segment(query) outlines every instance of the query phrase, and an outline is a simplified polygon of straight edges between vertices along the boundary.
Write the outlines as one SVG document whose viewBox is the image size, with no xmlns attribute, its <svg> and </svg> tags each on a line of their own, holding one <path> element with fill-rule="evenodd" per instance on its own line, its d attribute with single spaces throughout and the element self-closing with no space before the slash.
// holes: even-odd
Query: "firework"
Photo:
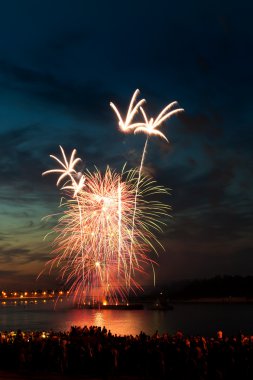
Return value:
<svg viewBox="0 0 253 380">
<path fill-rule="evenodd" d="M 140 100 L 137 104 L 134 105 L 136 99 L 140 92 L 138 88 L 134 93 L 130 102 L 128 110 L 125 119 L 122 116 L 117 108 L 114 103 L 110 102 L 110 106 L 112 107 L 116 114 L 118 118 L 118 123 L 120 128 L 123 132 L 127 132 L 132 131 L 136 134 L 142 132 L 146 134 L 147 136 L 143 151 L 140 165 L 139 170 L 140 175 L 141 175 L 143 167 L 145 155 L 147 150 L 147 145 L 149 137 L 153 135 L 158 136 L 164 139 L 168 142 L 167 138 L 162 132 L 157 129 L 164 122 L 174 115 L 184 111 L 184 108 L 175 108 L 179 104 L 175 101 L 174 101 L 167 105 L 159 114 L 156 118 L 151 117 L 149 120 L 142 106 L 145 101 L 145 99 Z M 143 118 L 143 120 L 138 122 L 132 123 L 134 117 L 138 112 L 140 108 Z"/>
<path fill-rule="evenodd" d="M 136 99 L 140 92 L 138 88 L 134 93 L 130 102 L 128 110 L 125 118 L 124 120 L 114 103 L 110 102 L 110 105 L 116 114 L 118 118 L 118 122 L 120 129 L 124 132 L 128 132 L 137 127 L 142 127 L 143 123 L 135 123 L 131 124 L 132 121 L 138 110 L 143 103 L 145 103 L 145 99 L 141 99 L 138 103 L 134 105 L 134 103 Z"/>
<path fill-rule="evenodd" d="M 108 167 L 103 174 L 97 168 L 93 173 L 87 170 L 81 175 L 76 172 L 73 162 L 78 163 L 80 159 L 74 159 L 76 151 L 72 152 L 69 164 L 63 149 L 60 147 L 63 157 L 63 161 L 54 156 L 50 156 L 57 161 L 62 169 L 52 169 L 43 174 L 53 173 L 60 174 L 57 184 L 59 185 L 62 179 L 66 177 L 66 181 L 61 188 L 67 200 L 62 203 L 63 211 L 54 229 L 55 237 L 53 241 L 53 257 L 48 264 L 60 268 L 62 277 L 78 303 L 82 302 L 86 299 L 91 298 L 102 301 L 105 297 L 115 301 L 126 298 L 130 289 L 134 291 L 141 288 L 138 278 L 140 274 L 144 274 L 147 266 L 154 265 L 155 261 L 150 257 L 150 252 L 156 251 L 160 244 L 155 235 L 157 231 L 161 231 L 163 224 L 162 218 L 167 214 L 169 207 L 154 198 L 155 194 L 167 194 L 166 190 L 147 177 L 142 177 L 138 193 L 138 200 L 136 204 L 136 189 L 138 174 L 137 170 L 124 171 L 117 173 Z M 135 227 L 133 232 L 132 225 L 134 211 L 135 213 Z"/>
<path fill-rule="evenodd" d="M 52 267 L 58 267 L 66 285 L 78 303 L 84 302 L 88 299 L 99 301 L 106 299 L 113 301 L 126 300 L 130 290 L 135 291 L 141 288 L 139 277 L 146 273 L 146 269 L 151 266 L 154 270 L 155 261 L 152 257 L 152 253 L 158 253 L 158 247 L 163 248 L 156 236 L 161 231 L 164 224 L 163 220 L 167 216 L 170 207 L 155 198 L 168 193 L 165 188 L 157 185 L 155 181 L 143 175 L 143 168 L 149 137 L 154 135 L 160 137 L 168 142 L 167 137 L 157 128 L 174 115 L 184 110 L 177 107 L 177 102 L 173 102 L 167 105 L 156 118 L 148 118 L 143 108 L 146 99 L 137 100 L 140 90 L 136 90 L 132 97 L 125 117 L 121 116 L 117 107 L 111 101 L 110 105 L 117 116 L 120 130 L 124 132 L 144 133 L 147 135 L 139 168 L 118 173 L 108 167 L 103 174 L 97 168 L 91 173 L 88 169 L 83 173 L 76 172 L 76 165 L 82 160 L 76 157 L 76 149 L 72 151 L 69 161 L 61 145 L 62 160 L 53 155 L 49 156 L 58 163 L 59 168 L 48 170 L 42 174 L 55 173 L 59 176 L 55 185 L 60 186 L 65 200 L 61 203 L 62 211 L 53 232 L 55 235 L 52 242 L 53 248 L 52 254 L 53 258 L 47 263 Z M 142 116 L 143 120 L 133 121 L 138 113 Z"/>
<path fill-rule="evenodd" d="M 168 140 L 164 134 L 158 130 L 157 129 L 164 121 L 168 119 L 172 116 L 184 111 L 185 110 L 181 108 L 173 109 L 177 104 L 176 100 L 166 106 L 160 113 L 157 117 L 156 119 L 152 118 L 148 119 L 146 114 L 143 108 L 141 106 L 140 109 L 144 119 L 144 123 L 136 128 L 135 127 L 134 133 L 143 132 L 150 136 L 151 135 L 155 135 L 160 137 L 164 139 L 168 142 Z"/>
<path fill-rule="evenodd" d="M 43 175 L 51 173 L 61 173 L 61 174 L 57 181 L 56 185 L 58 186 L 62 180 L 66 177 L 70 177 L 72 182 L 72 186 L 76 182 L 73 176 L 75 173 L 76 175 L 76 171 L 74 168 L 77 163 L 82 160 L 79 158 L 75 158 L 76 153 L 76 149 L 73 150 L 71 155 L 70 158 L 69 163 L 68 161 L 64 151 L 62 147 L 60 145 L 60 149 L 63 157 L 63 161 L 62 161 L 54 155 L 50 155 L 50 157 L 57 161 L 60 165 L 60 169 L 55 169 L 49 170 L 43 173 Z"/>
<path fill-rule="evenodd" d="M 137 199 L 139 183 L 140 183 L 144 162 L 145 157 L 147 150 L 147 148 L 149 137 L 153 135 L 158 136 L 164 139 L 168 142 L 168 140 L 162 132 L 157 129 L 164 121 L 168 119 L 172 116 L 184 111 L 184 109 L 180 108 L 172 109 L 179 104 L 175 101 L 166 106 L 155 119 L 153 118 L 148 119 L 144 110 L 140 105 L 140 109 L 144 119 L 144 123 L 138 123 L 141 124 L 134 129 L 134 133 L 144 132 L 147 136 L 144 146 L 139 169 L 139 173 L 136 188 L 136 193 L 135 200 Z M 133 230 L 134 228 L 135 212 L 134 211 L 133 220 Z M 136 200 L 134 208 L 136 209 Z"/>
<path fill-rule="evenodd" d="M 147 151 L 147 148 L 149 137 L 153 135 L 158 136 L 164 139 L 168 142 L 168 140 L 162 132 L 157 129 L 164 121 L 177 114 L 185 110 L 181 108 L 174 108 L 179 104 L 175 101 L 169 104 L 164 108 L 156 118 L 148 118 L 142 106 L 145 100 L 140 101 L 132 108 L 137 95 L 139 94 L 139 90 L 137 89 L 134 94 L 131 100 L 127 114 L 124 122 L 122 117 L 117 109 L 113 103 L 109 103 L 114 110 L 119 120 L 119 125 L 122 131 L 125 132 L 132 130 L 136 133 L 144 132 L 147 136 L 144 146 L 140 164 L 138 172 L 138 177 L 136 185 L 135 195 L 133 216 L 132 223 L 132 236 L 135 228 L 135 219 L 137 206 L 137 202 L 138 192 L 142 174 L 145 156 Z M 140 122 L 131 124 L 134 117 L 140 108 L 144 121 Z M 133 253 L 133 247 L 131 244 L 130 253 L 131 257 Z"/>
</svg>

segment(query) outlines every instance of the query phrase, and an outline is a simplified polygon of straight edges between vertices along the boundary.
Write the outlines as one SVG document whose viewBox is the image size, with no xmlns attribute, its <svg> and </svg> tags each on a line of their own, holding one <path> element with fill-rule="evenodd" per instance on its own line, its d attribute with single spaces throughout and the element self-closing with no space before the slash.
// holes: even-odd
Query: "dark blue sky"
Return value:
<svg viewBox="0 0 253 380">
<path fill-rule="evenodd" d="M 163 0 L 151 1 L 46 1 L 11 0 L 1 4 L 0 21 L 0 216 L 0 287 L 42 287 L 48 279 L 44 277 L 33 283 L 49 257 L 49 245 L 42 239 L 51 227 L 41 222 L 42 217 L 57 211 L 59 195 L 55 188 L 55 178 L 41 177 L 41 173 L 53 166 L 48 154 L 59 154 L 59 143 L 69 152 L 75 147 L 87 168 L 92 169 L 93 165 L 103 168 L 108 164 L 117 169 L 127 161 L 129 166 L 138 166 L 145 136 L 124 135 L 118 131 L 116 120 L 108 102 L 113 101 L 122 109 L 126 108 L 135 88 L 141 89 L 141 95 L 147 99 L 147 111 L 155 115 L 167 104 L 176 99 L 185 110 L 184 115 L 172 118 L 162 129 L 170 141 L 169 145 L 154 137 L 150 143 L 145 167 L 160 183 L 173 189 L 169 201 L 172 206 L 172 217 L 162 238 L 167 251 L 159 257 L 158 283 L 166 283 L 172 280 L 227 274 L 253 274 L 252 246 L 252 145 L 253 141 L 252 122 L 252 79 L 253 56 L 252 3 L 248 1 L 187 1 L 175 2 Z M 51 276 L 47 285 L 54 284 L 55 277 Z"/>
</svg>

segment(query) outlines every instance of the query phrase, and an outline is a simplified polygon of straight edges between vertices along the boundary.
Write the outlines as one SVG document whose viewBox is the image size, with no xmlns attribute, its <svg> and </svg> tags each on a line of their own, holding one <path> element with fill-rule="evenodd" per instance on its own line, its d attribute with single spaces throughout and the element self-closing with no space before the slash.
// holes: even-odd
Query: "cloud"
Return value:
<svg viewBox="0 0 253 380">
<path fill-rule="evenodd" d="M 43 55 L 38 52 L 37 50 L 37 54 L 39 54 L 39 58 L 41 61 L 41 58 L 47 61 L 48 56 L 53 57 L 57 57 L 59 60 L 59 54 L 65 54 L 66 50 L 69 50 L 77 45 L 81 45 L 82 48 L 84 44 L 88 39 L 91 35 L 91 33 L 83 24 L 82 29 L 76 30 L 65 30 L 57 31 L 54 36 L 50 35 L 50 39 L 45 43 L 45 49 L 43 49 Z M 46 59 L 45 55 L 46 53 Z"/>
<path fill-rule="evenodd" d="M 180 130 L 185 133 L 198 136 L 202 135 L 213 138 L 222 138 L 222 129 L 219 125 L 223 125 L 223 119 L 221 114 L 215 113 L 213 112 L 209 115 L 204 113 L 194 114 L 190 114 L 186 112 L 178 115 L 178 119 L 181 121 Z"/>
<path fill-rule="evenodd" d="M 252 272 L 252 260 L 250 260 L 252 253 L 252 249 L 250 241 L 241 242 L 236 245 L 229 241 L 218 241 L 209 239 L 209 241 L 203 242 L 197 240 L 189 242 L 181 236 L 181 239 L 169 241 L 166 246 L 166 252 L 159 255 L 159 266 L 156 271 L 158 284 L 166 284 L 170 281 L 197 278 L 204 278 L 219 275 L 250 275 Z"/>
<path fill-rule="evenodd" d="M 12 277 L 12 276 L 17 274 L 19 272 L 16 270 L 9 270 L 3 271 L 5 270 L 0 270 L 0 278 L 5 277 Z"/>
<path fill-rule="evenodd" d="M 1 247 L 0 248 L 0 253 L 1 251 L 0 260 L 2 265 L 5 264 L 9 264 L 14 262 L 16 258 L 21 259 L 22 262 L 25 262 L 30 255 L 30 253 L 31 253 L 29 249 L 20 247 L 13 247 L 3 246 Z"/>
<path fill-rule="evenodd" d="M 170 255 L 161 257 L 163 276 L 201 274 L 236 268 L 241 271 L 250 258 L 250 235 L 252 227 L 252 169 L 251 86 L 250 76 L 252 60 L 247 53 L 251 35 L 246 30 L 247 24 L 237 23 L 233 8 L 228 15 L 226 7 L 213 8 L 207 15 L 205 7 L 200 1 L 197 6 L 187 5 L 181 12 L 180 5 L 162 3 L 162 7 L 151 8 L 146 7 L 146 16 L 140 29 L 139 22 L 143 4 L 137 6 L 133 14 L 131 6 L 125 8 L 124 17 L 117 18 L 105 4 L 100 14 L 92 7 L 92 19 L 89 12 L 77 14 L 73 7 L 61 11 L 65 15 L 56 22 L 51 11 L 46 29 L 41 15 L 36 12 L 36 26 L 30 35 L 30 29 L 35 20 L 24 13 L 14 28 L 13 19 L 5 21 L 12 32 L 1 43 L 2 58 L 0 62 L 1 94 L 7 105 L 1 108 L 4 126 L 13 130 L 0 132 L 0 207 L 1 227 L 0 240 L 2 247 L 0 258 L 6 266 L 19 268 L 32 281 L 29 271 L 48 259 L 47 248 L 41 245 L 43 235 L 54 225 L 52 220 L 46 225 L 39 223 L 40 217 L 57 210 L 60 193 L 55 186 L 56 179 L 53 175 L 41 178 L 41 173 L 55 165 L 48 155 L 59 153 L 58 145 L 62 144 L 68 153 L 75 147 L 83 161 L 80 169 L 92 169 L 94 164 L 103 167 L 108 163 L 118 169 L 126 159 L 131 167 L 139 165 L 144 137 L 119 134 L 117 123 L 109 106 L 109 100 L 115 101 L 123 111 L 129 100 L 129 89 L 140 85 L 144 96 L 157 111 L 166 99 L 178 99 L 187 112 L 170 121 L 172 127 L 164 130 L 171 143 L 165 144 L 157 138 L 150 143 L 145 163 L 146 171 L 153 175 L 159 183 L 173 189 L 168 201 L 173 205 L 173 219 L 162 237 Z M 158 19 L 151 31 L 148 25 Z M 20 281 L 25 281 L 25 277 L 19 276 Z M 49 11 L 44 9 L 43 16 Z M 18 45 L 13 49 L 16 40 Z"/>
<path fill-rule="evenodd" d="M 44 274 L 39 278 L 37 278 L 37 274 L 25 274 L 20 271 L 16 270 L 0 270 L 0 289 L 3 289 L 7 291 L 29 291 L 41 289 L 56 289 L 62 286 L 62 281 L 56 278 L 55 274 L 50 275 L 48 274 Z"/>
<path fill-rule="evenodd" d="M 48 261 L 50 256 L 48 252 L 43 252 L 38 250 L 38 246 L 37 249 L 33 246 L 28 248 L 20 246 L 16 247 L 17 246 L 12 246 L 12 248 L 9 244 L 4 246 L 4 245 L 0 246 L 0 261 L 2 265 L 14 263 L 13 264 L 20 268 L 22 265 L 29 264 L 33 262 L 40 262 L 44 263 L 44 262 Z"/>
<path fill-rule="evenodd" d="M 80 121 L 85 121 L 90 119 L 104 124 L 109 118 L 109 102 L 113 97 L 113 93 L 105 89 L 103 83 L 96 81 L 88 81 L 84 84 L 69 82 L 63 79 L 59 79 L 55 75 L 34 69 L 17 65 L 6 61 L 0 60 L 0 73 L 6 78 L 2 81 L 2 85 L 21 92 L 31 98 L 36 97 L 38 101 L 40 100 L 52 106 L 56 106 L 61 107 L 61 110 L 69 114 L 73 117 Z"/>
</svg>

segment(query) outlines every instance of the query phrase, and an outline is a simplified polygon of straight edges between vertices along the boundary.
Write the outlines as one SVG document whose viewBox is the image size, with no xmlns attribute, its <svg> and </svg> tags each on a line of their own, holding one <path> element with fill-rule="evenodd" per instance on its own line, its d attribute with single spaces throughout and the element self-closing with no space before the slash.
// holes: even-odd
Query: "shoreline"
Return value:
<svg viewBox="0 0 253 380">
<path fill-rule="evenodd" d="M 253 303 L 253 297 L 239 297 L 230 296 L 226 297 L 207 297 L 185 298 L 170 298 L 168 304 L 190 303 L 246 303 L 250 304 Z M 16 301 L 16 303 L 22 303 L 30 301 L 31 303 L 41 301 L 43 302 L 48 301 L 58 301 L 56 302 L 71 301 L 71 297 L 34 297 L 28 296 L 21 298 L 14 297 L 10 297 L 6 298 L 0 297 L 0 302 L 4 303 Z M 118 303 L 112 304 L 109 306 L 118 307 L 123 307 L 123 306 L 127 308 L 145 306 L 157 303 L 154 297 L 153 301 L 145 299 L 137 298 L 137 301 L 135 302 L 130 301 L 125 303 Z M 110 305 L 101 304 L 100 307 L 106 308 Z M 85 306 L 87 308 L 92 305 L 87 303 Z"/>
<path fill-rule="evenodd" d="M 253 298 L 239 297 L 201 297 L 201 298 L 181 299 L 172 299 L 171 302 L 172 304 L 191 303 L 210 303 L 229 304 L 253 304 Z"/>
<path fill-rule="evenodd" d="M 54 373 L 37 373 L 26 371 L 16 371 L 0 370 L 0 379 L 3 380 L 69 380 L 73 379 L 80 380 L 101 380 L 102 378 L 91 377 L 76 375 L 77 376 L 57 373 L 53 374 Z M 122 377 L 122 380 L 134 380 L 137 378 L 126 377 Z"/>
</svg>

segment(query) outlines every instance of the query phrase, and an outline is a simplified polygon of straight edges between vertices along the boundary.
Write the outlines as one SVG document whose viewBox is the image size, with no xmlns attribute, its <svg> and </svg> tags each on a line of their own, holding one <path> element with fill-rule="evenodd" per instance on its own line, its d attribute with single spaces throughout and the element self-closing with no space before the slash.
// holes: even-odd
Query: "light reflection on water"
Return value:
<svg viewBox="0 0 253 380">
<path fill-rule="evenodd" d="M 121 335 L 130 334 L 134 335 L 139 334 L 141 330 L 153 335 L 156 330 L 164 331 L 168 329 L 170 320 L 167 313 L 148 310 L 99 310 L 101 311 L 93 310 L 73 310 L 68 314 L 68 318 L 65 322 L 67 326 L 70 326 L 72 321 L 75 321 L 75 325 L 79 325 L 81 326 L 86 325 L 90 326 L 91 325 L 105 326 L 108 330 L 110 329 L 112 333 L 116 333 Z"/>
<path fill-rule="evenodd" d="M 253 304 L 176 304 L 173 311 L 135 310 L 91 310 L 73 309 L 70 303 L 57 304 L 56 309 L 54 309 L 54 303 L 48 301 L 47 303 L 22 305 L 14 305 L 6 304 L 0 306 L 0 330 L 15 330 L 19 328 L 26 330 L 49 330 L 64 331 L 69 330 L 72 325 L 78 326 L 91 325 L 104 326 L 114 334 L 137 334 L 142 330 L 149 334 L 153 334 L 157 329 L 160 333 L 167 332 L 172 334 L 181 329 L 185 334 L 196 335 L 194 334 L 214 335 L 220 328 L 228 335 L 237 334 L 240 330 L 246 334 L 253 334 L 253 328 L 252 324 L 253 316 Z"/>
</svg>

